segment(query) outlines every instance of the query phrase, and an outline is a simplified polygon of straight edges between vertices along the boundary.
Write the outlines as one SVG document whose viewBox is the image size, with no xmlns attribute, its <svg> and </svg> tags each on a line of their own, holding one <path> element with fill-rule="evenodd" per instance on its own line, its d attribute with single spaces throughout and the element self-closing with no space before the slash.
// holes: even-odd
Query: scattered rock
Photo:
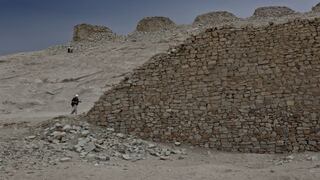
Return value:
<svg viewBox="0 0 320 180">
<path fill-rule="evenodd" d="M 66 157 L 62 158 L 58 161 L 63 162 L 67 162 L 71 161 L 71 158 L 69 157 Z"/>
<path fill-rule="evenodd" d="M 60 139 L 66 135 L 66 133 L 64 132 L 54 131 L 51 135 L 56 139 Z"/>
<path fill-rule="evenodd" d="M 167 156 L 171 155 L 171 151 L 167 150 L 165 150 L 163 154 L 166 156 Z"/>
<path fill-rule="evenodd" d="M 180 156 L 179 155 L 178 160 L 182 160 L 186 158 L 184 156 Z"/>
<path fill-rule="evenodd" d="M 73 128 L 69 125 L 65 125 L 62 130 L 65 131 L 69 131 Z"/>
<path fill-rule="evenodd" d="M 96 148 L 95 144 L 92 142 L 91 142 L 87 144 L 83 147 L 84 151 L 88 153 L 92 151 Z"/>
<path fill-rule="evenodd" d="M 28 140 L 32 140 L 36 138 L 36 136 L 32 135 L 33 136 L 29 136 L 24 139 Z"/>
<path fill-rule="evenodd" d="M 283 161 L 279 161 L 274 164 L 277 166 L 279 166 L 284 164 L 284 162 Z"/>
<path fill-rule="evenodd" d="M 75 151 L 79 153 L 81 153 L 83 149 L 81 146 L 77 145 L 75 145 L 74 148 Z"/>
<path fill-rule="evenodd" d="M 160 155 L 160 160 L 169 160 L 169 157 L 161 156 Z"/>
<path fill-rule="evenodd" d="M 294 160 L 294 156 L 292 155 L 288 156 L 284 159 L 290 161 Z"/>
<path fill-rule="evenodd" d="M 306 160 L 311 161 L 319 161 L 319 157 L 317 156 L 311 156 L 306 158 L 308 159 Z"/>
<path fill-rule="evenodd" d="M 177 146 L 180 146 L 182 144 L 179 142 L 175 142 L 176 147 Z"/>
<path fill-rule="evenodd" d="M 109 161 L 110 159 L 110 157 L 101 155 L 96 157 L 98 159 L 96 160 L 103 161 Z"/>
<path fill-rule="evenodd" d="M 123 154 L 122 157 L 124 160 L 131 160 L 131 157 L 127 154 Z"/>
<path fill-rule="evenodd" d="M 90 131 L 86 130 L 85 130 L 81 132 L 81 135 L 84 137 L 88 136 L 90 133 Z"/>
<path fill-rule="evenodd" d="M 90 139 L 88 138 L 79 138 L 78 141 L 77 145 L 81 147 L 83 147 L 86 143 L 90 142 Z"/>
<path fill-rule="evenodd" d="M 86 159 L 90 161 L 93 161 L 97 159 L 97 158 L 96 154 L 90 153 L 91 154 L 87 154 Z"/>
<path fill-rule="evenodd" d="M 125 135 L 121 133 L 117 133 L 116 135 L 118 136 L 116 137 L 123 138 L 125 137 Z"/>
<path fill-rule="evenodd" d="M 108 128 L 105 130 L 112 132 L 116 131 L 112 128 Z"/>
<path fill-rule="evenodd" d="M 58 123 L 57 123 L 54 125 L 55 126 L 51 128 L 58 128 L 56 129 L 61 128 L 64 126 L 62 124 Z"/>
<path fill-rule="evenodd" d="M 150 144 L 152 143 L 148 144 L 148 148 L 151 149 L 156 148 L 156 145 L 154 144 Z"/>
</svg>

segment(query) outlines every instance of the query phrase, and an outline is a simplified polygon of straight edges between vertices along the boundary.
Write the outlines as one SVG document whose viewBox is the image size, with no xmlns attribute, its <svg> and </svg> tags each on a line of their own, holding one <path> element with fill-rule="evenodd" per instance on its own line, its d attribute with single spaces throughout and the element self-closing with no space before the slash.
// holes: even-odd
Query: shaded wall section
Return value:
<svg viewBox="0 0 320 180">
<path fill-rule="evenodd" d="M 296 20 L 283 24 L 255 28 L 250 26 L 242 28 L 225 27 L 210 29 L 196 36 L 191 37 L 183 44 L 173 49 L 167 54 L 159 54 L 134 71 L 131 76 L 125 79 L 118 85 L 104 94 L 87 115 L 90 122 L 114 128 L 118 131 L 137 135 L 141 137 L 163 142 L 178 141 L 200 146 L 215 148 L 219 150 L 262 153 L 276 153 L 320 150 L 320 53 L 320 19 L 312 20 Z"/>
</svg>

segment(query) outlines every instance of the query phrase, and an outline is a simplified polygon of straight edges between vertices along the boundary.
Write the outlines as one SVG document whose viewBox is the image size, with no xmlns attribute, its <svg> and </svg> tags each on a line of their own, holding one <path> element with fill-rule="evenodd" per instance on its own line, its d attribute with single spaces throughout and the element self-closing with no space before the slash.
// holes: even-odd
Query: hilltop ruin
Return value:
<svg viewBox="0 0 320 180">
<path fill-rule="evenodd" d="M 253 15 L 253 17 L 259 18 L 272 17 L 279 17 L 291 15 L 295 14 L 295 11 L 287 7 L 283 6 L 269 6 L 267 7 L 261 7 L 256 9 Z"/>
<path fill-rule="evenodd" d="M 312 11 L 316 12 L 320 12 L 320 3 L 316 4 L 312 9 Z"/>
<path fill-rule="evenodd" d="M 165 30 L 171 29 L 177 25 L 170 19 L 166 17 L 146 17 L 139 21 L 136 28 L 136 31 L 143 32 L 152 32 L 156 31 Z"/>
<path fill-rule="evenodd" d="M 112 30 L 107 27 L 103 26 L 93 25 L 87 24 L 83 23 L 85 24 L 80 24 L 75 26 L 74 28 L 73 35 L 73 41 L 77 42 L 80 41 L 97 41 L 105 39 L 110 40 L 115 38 L 116 36 L 112 31 Z"/>
<path fill-rule="evenodd" d="M 233 14 L 229 12 L 225 11 L 217 11 L 215 12 L 211 12 L 200 15 L 196 17 L 193 23 L 193 25 L 205 25 L 216 24 L 233 21 L 238 20 L 240 19 Z"/>
</svg>

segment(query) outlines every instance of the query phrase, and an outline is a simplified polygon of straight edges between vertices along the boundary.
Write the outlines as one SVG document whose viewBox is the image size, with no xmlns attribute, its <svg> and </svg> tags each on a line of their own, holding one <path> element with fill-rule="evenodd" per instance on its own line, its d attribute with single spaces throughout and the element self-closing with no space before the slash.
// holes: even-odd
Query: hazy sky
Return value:
<svg viewBox="0 0 320 180">
<path fill-rule="evenodd" d="M 169 17 L 177 23 L 180 24 L 192 23 L 193 19 L 198 15 L 206 12 L 220 10 L 226 10 L 231 12 L 240 17 L 246 17 L 251 16 L 256 7 L 275 5 L 284 5 L 301 12 L 309 11 L 311 7 L 320 2 L 320 0 L 0 0 L 0 55 L 16 52 L 36 50 L 43 49 L 53 45 L 60 44 L 69 41 L 72 36 L 72 30 L 74 25 L 82 22 L 107 26 L 117 33 L 124 34 L 133 31 L 138 21 L 145 16 L 165 16 Z"/>
</svg>

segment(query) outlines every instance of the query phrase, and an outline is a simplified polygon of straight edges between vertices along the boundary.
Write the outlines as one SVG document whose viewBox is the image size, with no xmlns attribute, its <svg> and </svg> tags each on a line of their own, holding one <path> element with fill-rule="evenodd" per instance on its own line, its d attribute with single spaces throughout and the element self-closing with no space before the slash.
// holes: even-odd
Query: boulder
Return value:
<svg viewBox="0 0 320 180">
<path fill-rule="evenodd" d="M 166 17 L 146 17 L 139 21 L 137 27 L 136 26 L 136 31 L 143 32 L 153 32 L 158 31 L 171 29 L 175 27 L 176 25 L 172 20 Z"/>
<path fill-rule="evenodd" d="M 285 16 L 297 13 L 295 11 L 287 7 L 283 6 L 269 6 L 267 7 L 261 7 L 256 9 L 253 15 L 253 17 L 259 17 L 263 18 L 268 17 L 278 17 Z"/>
<path fill-rule="evenodd" d="M 215 12 L 211 12 L 197 16 L 194 21 L 193 24 L 196 25 L 203 24 L 201 25 L 213 24 L 217 24 L 225 22 L 229 22 L 231 21 L 238 20 L 239 18 L 235 16 L 235 15 L 229 12 L 225 11 L 217 11 Z"/>
<path fill-rule="evenodd" d="M 105 39 L 110 40 L 115 38 L 116 36 L 112 31 L 112 30 L 107 27 L 94 25 L 86 24 L 79 24 L 74 27 L 73 36 L 73 41 L 97 41 Z"/>
</svg>

